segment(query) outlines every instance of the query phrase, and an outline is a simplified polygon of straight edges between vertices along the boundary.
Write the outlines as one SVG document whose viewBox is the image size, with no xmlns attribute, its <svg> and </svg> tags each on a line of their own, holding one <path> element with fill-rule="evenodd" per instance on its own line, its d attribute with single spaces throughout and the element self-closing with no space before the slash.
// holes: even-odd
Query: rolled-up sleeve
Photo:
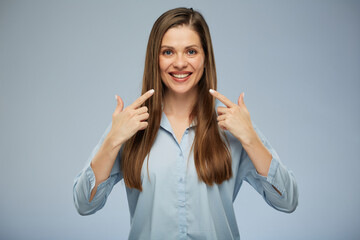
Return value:
<svg viewBox="0 0 360 240">
<path fill-rule="evenodd" d="M 122 174 L 120 170 L 120 165 L 121 149 L 118 153 L 116 159 L 109 177 L 103 182 L 98 185 L 96 193 L 94 197 L 90 203 L 90 200 L 91 193 L 96 183 L 95 175 L 90 165 L 91 161 L 98 151 L 104 140 L 111 128 L 111 122 L 105 131 L 100 140 L 93 150 L 88 159 L 87 163 L 80 173 L 76 177 L 74 181 L 73 188 L 73 198 L 75 206 L 77 210 L 80 215 L 89 215 L 94 213 L 99 210 L 105 205 L 107 198 L 111 192 L 115 184 L 122 179 Z"/>
<path fill-rule="evenodd" d="M 244 149 L 242 151 L 241 158 L 242 168 L 247 168 L 246 174 L 244 180 L 254 187 L 263 197 L 266 202 L 272 207 L 280 211 L 290 213 L 294 211 L 298 204 L 298 190 L 296 181 L 293 173 L 284 166 L 275 150 L 254 123 L 253 125 L 255 130 L 266 148 L 268 149 L 272 156 L 270 167 L 266 177 L 258 174 L 251 160 Z"/>
</svg>

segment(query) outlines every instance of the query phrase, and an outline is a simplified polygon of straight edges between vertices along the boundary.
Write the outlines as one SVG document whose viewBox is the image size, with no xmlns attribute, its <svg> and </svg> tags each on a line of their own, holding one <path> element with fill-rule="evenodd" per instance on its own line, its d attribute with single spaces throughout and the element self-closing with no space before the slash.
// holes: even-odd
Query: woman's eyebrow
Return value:
<svg viewBox="0 0 360 240">
<path fill-rule="evenodd" d="M 192 45 L 185 47 L 187 48 L 200 48 L 198 45 L 194 44 Z"/>
<path fill-rule="evenodd" d="M 200 48 L 198 45 L 194 44 L 192 45 L 190 45 L 185 47 L 186 49 L 189 48 L 195 48 L 193 47 L 197 48 Z M 161 48 L 165 48 L 174 49 L 174 47 L 166 45 L 162 45 Z"/>
<path fill-rule="evenodd" d="M 167 45 L 162 45 L 161 48 L 168 48 L 173 49 L 175 48 Z"/>
</svg>

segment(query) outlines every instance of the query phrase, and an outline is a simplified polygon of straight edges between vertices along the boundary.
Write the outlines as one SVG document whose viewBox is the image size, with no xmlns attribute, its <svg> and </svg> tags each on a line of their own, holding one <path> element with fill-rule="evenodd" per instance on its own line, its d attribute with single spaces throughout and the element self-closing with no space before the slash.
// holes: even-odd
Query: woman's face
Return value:
<svg viewBox="0 0 360 240">
<path fill-rule="evenodd" d="M 161 44 L 159 59 L 159 63 L 162 81 L 167 87 L 168 91 L 179 94 L 188 92 L 195 89 L 195 87 L 203 75 L 204 67 L 205 57 L 198 34 L 187 26 L 180 26 L 169 29 L 164 35 Z"/>
</svg>

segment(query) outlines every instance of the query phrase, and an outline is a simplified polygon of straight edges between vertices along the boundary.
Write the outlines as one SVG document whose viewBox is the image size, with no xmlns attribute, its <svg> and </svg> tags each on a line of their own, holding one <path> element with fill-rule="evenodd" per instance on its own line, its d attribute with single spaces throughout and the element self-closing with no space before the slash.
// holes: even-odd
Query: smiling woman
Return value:
<svg viewBox="0 0 360 240">
<path fill-rule="evenodd" d="M 162 40 L 161 47 L 161 53 L 159 57 L 159 64 L 161 72 L 161 77 L 163 82 L 171 93 L 172 94 L 181 94 L 188 93 L 190 91 L 197 91 L 196 87 L 203 74 L 205 57 L 204 52 L 202 49 L 200 39 L 197 33 L 188 26 L 179 26 L 170 29 L 166 32 Z"/>
<path fill-rule="evenodd" d="M 209 29 L 202 15 L 193 9 L 177 8 L 166 12 L 157 19 L 151 31 L 147 48 L 143 80 L 142 95 L 133 103 L 125 108 L 122 99 L 116 96 L 118 104 L 114 112 L 112 121 L 89 158 L 90 164 L 77 175 L 73 189 L 75 206 L 81 215 L 93 214 L 104 206 L 113 186 L 121 180 L 125 181 L 131 218 L 131 228 L 128 239 L 240 239 L 233 203 L 243 182 L 247 181 L 258 191 L 270 206 L 280 211 L 292 213 L 298 205 L 298 192 L 294 176 L 281 162 L 276 152 L 257 127 L 252 122 L 244 101 L 244 93 L 240 94 L 237 105 L 216 91 L 217 83 L 214 57 Z M 226 106 L 216 106 L 219 101 Z"/>
<path fill-rule="evenodd" d="M 188 26 L 178 26 L 168 30 L 163 37 L 161 45 L 161 52 L 159 55 L 159 63 L 161 74 L 161 79 L 166 88 L 164 99 L 164 111 L 172 124 L 176 137 L 179 142 L 181 141 L 182 134 L 189 123 L 188 117 L 193 107 L 193 103 L 195 103 L 198 91 L 198 83 L 203 76 L 204 68 L 205 55 L 201 45 L 200 39 L 198 34 Z M 176 106 L 176 103 L 189 103 L 188 107 L 184 110 L 189 112 L 179 111 L 180 107 Z"/>
<path fill-rule="evenodd" d="M 192 123 L 196 121 L 195 135 L 191 145 L 194 150 L 194 161 L 199 178 L 207 184 L 219 184 L 232 177 L 231 164 L 231 156 L 223 133 L 219 131 L 216 117 L 215 100 L 209 93 L 209 89 L 216 89 L 216 70 L 210 32 L 206 23 L 201 14 L 191 9 L 179 8 L 168 11 L 158 18 L 153 27 L 149 37 L 145 63 L 142 94 L 151 89 L 155 90 L 154 96 L 143 104 L 149 109 L 149 125 L 143 132 L 139 131 L 128 141 L 124 143 L 121 166 L 124 174 L 124 182 L 130 186 L 142 191 L 141 174 L 141 168 L 146 157 L 149 165 L 149 154 L 156 139 L 163 115 L 168 119 L 176 141 L 180 144 L 185 131 Z M 186 70 L 191 72 L 187 81 L 180 82 L 178 77 L 172 76 L 180 71 Z M 195 46 L 199 49 L 198 54 L 188 56 L 188 51 L 194 54 Z"/>
</svg>

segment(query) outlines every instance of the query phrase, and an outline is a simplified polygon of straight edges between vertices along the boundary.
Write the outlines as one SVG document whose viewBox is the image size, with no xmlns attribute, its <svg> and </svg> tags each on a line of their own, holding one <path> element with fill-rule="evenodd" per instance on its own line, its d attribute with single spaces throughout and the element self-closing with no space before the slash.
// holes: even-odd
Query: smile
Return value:
<svg viewBox="0 0 360 240">
<path fill-rule="evenodd" d="M 190 72 L 186 72 L 188 73 L 169 73 L 170 75 L 175 81 L 180 82 L 184 82 L 189 79 L 192 73 Z"/>
</svg>

